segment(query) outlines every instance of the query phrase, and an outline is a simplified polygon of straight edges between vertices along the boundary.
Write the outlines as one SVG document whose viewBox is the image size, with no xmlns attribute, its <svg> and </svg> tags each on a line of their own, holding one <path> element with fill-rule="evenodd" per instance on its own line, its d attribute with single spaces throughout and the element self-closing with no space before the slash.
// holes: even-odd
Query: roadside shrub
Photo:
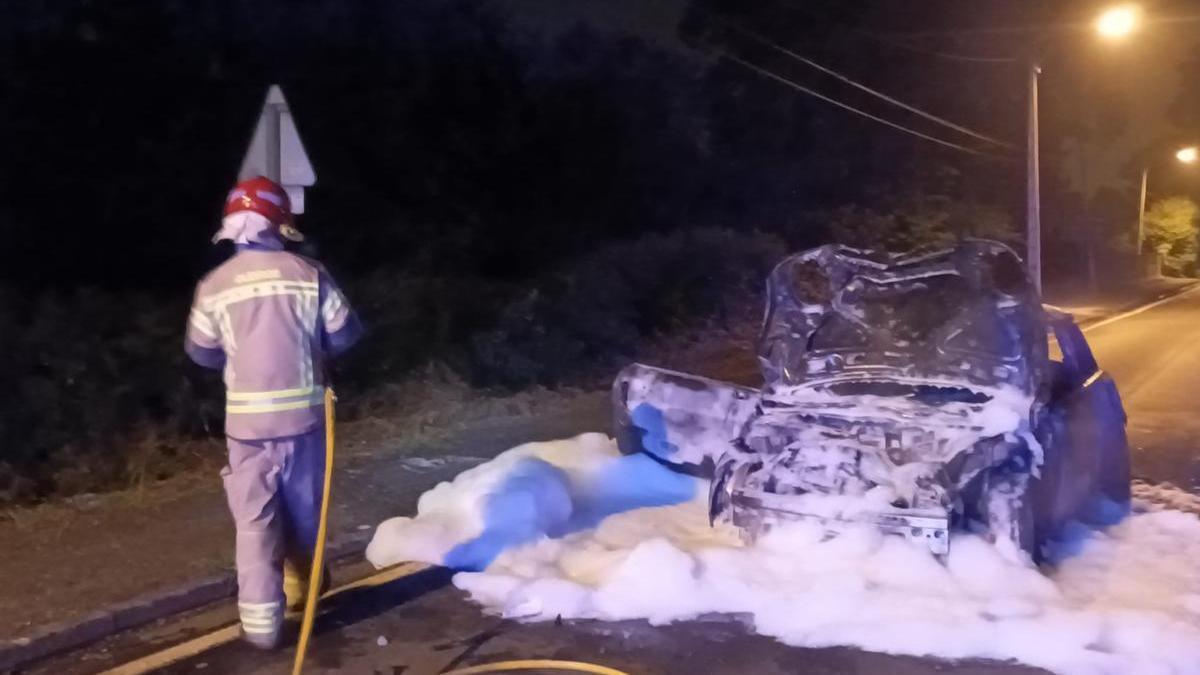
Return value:
<svg viewBox="0 0 1200 675">
<path fill-rule="evenodd" d="M 0 472 L 0 501 L 24 500 L 64 490 L 73 493 L 119 482 L 126 473 L 127 444 L 134 429 L 152 427 L 160 434 L 182 436 L 203 432 L 219 411 L 219 403 L 203 393 L 203 384 L 191 380 L 181 350 L 182 317 L 186 316 L 186 306 L 143 294 L 119 294 L 86 288 L 68 293 L 48 292 L 27 300 L 12 291 L 0 293 L 0 318 L 5 328 L 0 354 L 0 379 L 8 390 L 0 403 L 0 444 L 6 469 Z"/>
<path fill-rule="evenodd" d="M 365 325 L 367 337 L 337 369 L 337 385 L 362 391 L 382 383 L 396 381 L 432 360 L 462 362 L 462 347 L 473 334 L 491 325 L 514 290 L 512 285 L 467 276 L 426 278 L 408 276 L 401 272 L 384 270 L 347 282 L 346 293 Z"/>
<path fill-rule="evenodd" d="M 897 252 L 932 250 L 950 247 L 963 238 L 986 238 L 1011 243 L 1017 240 L 1017 230 L 1009 217 L 1001 210 L 984 204 L 938 195 L 916 193 L 893 198 L 881 207 L 865 207 L 858 205 L 847 205 L 818 216 L 823 220 L 831 241 L 858 248 L 879 249 Z"/>
<path fill-rule="evenodd" d="M 0 402 L 0 503 L 34 501 L 50 495 L 66 495 L 114 488 L 161 479 L 186 468 L 222 460 L 223 390 L 219 374 L 191 365 L 181 347 L 190 297 L 185 292 L 166 299 L 148 294 L 83 289 L 71 292 L 46 292 L 28 299 L 8 288 L 0 293 L 0 381 L 8 388 Z M 495 308 L 503 305 L 487 283 L 469 278 L 417 279 L 381 272 L 348 283 L 347 293 L 369 327 L 369 339 L 339 368 L 334 380 L 351 392 L 363 392 L 400 379 L 432 359 L 451 359 L 456 345 L 466 344 L 469 335 L 494 319 Z"/>
<path fill-rule="evenodd" d="M 725 313 L 738 298 L 757 291 L 769 267 L 782 255 L 783 246 L 773 237 L 714 229 L 647 236 L 602 248 L 531 285 L 452 275 L 424 279 L 386 270 L 342 282 L 368 329 L 368 339 L 335 369 L 334 380 L 348 402 L 339 411 L 348 417 L 386 413 L 388 405 L 405 406 L 395 384 L 434 373 L 445 382 L 464 377 L 476 385 L 502 385 L 516 390 L 532 385 L 573 383 L 610 366 L 614 358 L 632 353 L 646 337 L 672 332 Z M 182 470 L 222 462 L 223 389 L 218 374 L 192 366 L 181 348 L 189 295 L 162 296 L 91 289 L 26 296 L 0 287 L 0 380 L 8 390 L 0 400 L 0 504 L 118 488 L 159 480 Z"/>
<path fill-rule="evenodd" d="M 472 339 L 472 375 L 477 383 L 518 389 L 535 384 L 558 385 L 584 374 L 589 368 L 608 367 L 619 357 L 630 355 L 641 340 L 651 335 L 676 331 L 710 317 L 720 318 L 740 299 L 759 291 L 769 269 L 785 254 L 783 242 L 769 235 L 712 228 L 651 235 L 603 247 L 581 260 L 550 275 L 505 307 L 495 326 Z"/>
</svg>

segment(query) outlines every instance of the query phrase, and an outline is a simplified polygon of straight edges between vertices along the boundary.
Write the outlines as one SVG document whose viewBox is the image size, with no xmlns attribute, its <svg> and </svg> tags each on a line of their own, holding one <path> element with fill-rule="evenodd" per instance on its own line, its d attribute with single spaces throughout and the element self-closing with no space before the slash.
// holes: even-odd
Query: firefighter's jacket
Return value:
<svg viewBox="0 0 1200 675">
<path fill-rule="evenodd" d="M 362 335 L 361 325 L 341 291 L 319 263 L 286 251 L 240 246 L 238 252 L 199 282 L 188 322 L 185 347 L 191 359 L 204 367 L 223 368 L 226 391 L 226 435 L 244 441 L 300 435 L 324 424 L 323 398 L 326 381 L 325 360 L 348 349 Z"/>
</svg>

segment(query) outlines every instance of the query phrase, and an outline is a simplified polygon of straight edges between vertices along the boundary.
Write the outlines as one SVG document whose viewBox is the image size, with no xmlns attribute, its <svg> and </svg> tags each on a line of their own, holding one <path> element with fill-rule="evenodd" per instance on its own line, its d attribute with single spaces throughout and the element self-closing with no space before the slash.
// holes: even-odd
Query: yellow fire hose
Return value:
<svg viewBox="0 0 1200 675">
<path fill-rule="evenodd" d="M 293 668 L 293 675 L 301 675 L 318 605 L 324 569 L 324 556 L 328 525 L 328 519 L 331 491 L 335 441 L 335 396 L 332 388 L 326 387 L 325 392 L 325 429 L 326 433 L 325 470 L 317 536 L 309 577 L 309 585 Z"/>
<path fill-rule="evenodd" d="M 552 660 L 542 660 L 530 659 L 499 662 L 468 667 L 447 672 L 441 675 L 479 675 L 488 673 L 524 670 L 553 670 L 583 672 L 598 675 L 629 675 L 622 671 L 595 664 L 576 661 Z"/>
</svg>

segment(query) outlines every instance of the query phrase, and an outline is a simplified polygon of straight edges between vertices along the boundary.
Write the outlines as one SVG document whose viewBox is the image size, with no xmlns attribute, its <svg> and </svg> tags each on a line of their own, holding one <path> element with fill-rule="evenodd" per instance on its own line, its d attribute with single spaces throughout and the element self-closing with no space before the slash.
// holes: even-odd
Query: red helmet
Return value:
<svg viewBox="0 0 1200 675">
<path fill-rule="evenodd" d="M 289 196 L 282 186 L 263 176 L 258 176 L 238 182 L 227 196 L 224 208 L 224 216 L 229 216 L 238 212 L 249 211 L 262 215 L 275 226 L 283 237 L 296 241 L 303 241 L 303 236 L 295 229 Z"/>
</svg>

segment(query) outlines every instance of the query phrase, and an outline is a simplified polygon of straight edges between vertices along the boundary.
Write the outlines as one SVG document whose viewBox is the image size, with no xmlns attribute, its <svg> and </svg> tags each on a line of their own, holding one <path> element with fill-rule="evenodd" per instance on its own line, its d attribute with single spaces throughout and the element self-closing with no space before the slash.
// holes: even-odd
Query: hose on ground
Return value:
<svg viewBox="0 0 1200 675">
<path fill-rule="evenodd" d="M 597 675 L 629 675 L 622 671 L 596 664 L 578 661 L 556 660 L 533 660 L 516 660 L 477 665 L 446 672 L 441 675 L 479 675 L 488 673 L 538 669 L 568 671 L 591 673 Z"/>
</svg>

